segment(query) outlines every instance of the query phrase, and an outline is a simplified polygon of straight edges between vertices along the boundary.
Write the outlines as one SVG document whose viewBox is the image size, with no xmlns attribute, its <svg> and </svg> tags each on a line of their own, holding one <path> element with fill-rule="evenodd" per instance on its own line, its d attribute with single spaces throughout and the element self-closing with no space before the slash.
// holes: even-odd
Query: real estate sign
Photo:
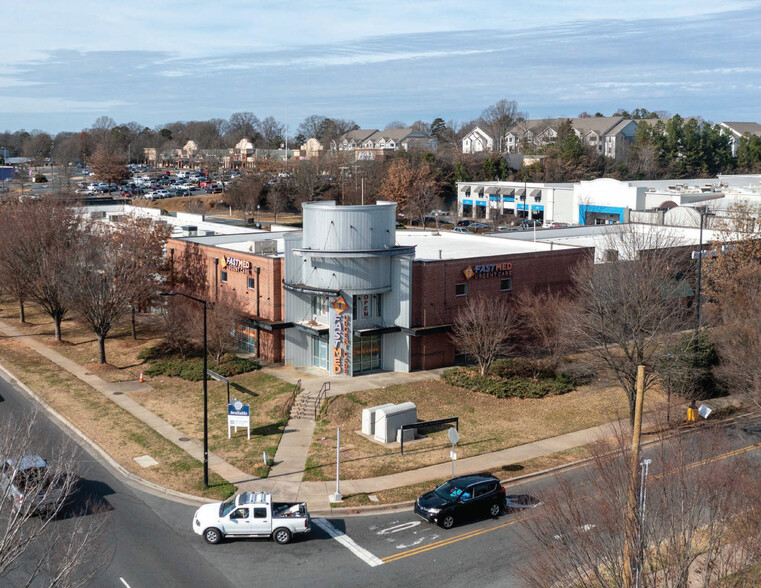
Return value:
<svg viewBox="0 0 761 588">
<path fill-rule="evenodd" d="M 247 438 L 250 439 L 250 405 L 243 405 L 240 401 L 236 401 L 228 405 L 228 438 L 231 438 L 231 430 L 234 426 L 236 434 L 239 427 L 247 427 Z"/>
</svg>

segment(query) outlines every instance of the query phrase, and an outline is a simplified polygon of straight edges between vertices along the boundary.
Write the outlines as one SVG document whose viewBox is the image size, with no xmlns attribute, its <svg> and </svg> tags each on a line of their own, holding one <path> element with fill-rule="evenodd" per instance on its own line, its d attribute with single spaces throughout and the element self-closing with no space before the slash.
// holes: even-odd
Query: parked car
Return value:
<svg viewBox="0 0 761 588">
<path fill-rule="evenodd" d="M 55 508 L 68 498 L 64 493 L 76 483 L 76 478 L 68 478 L 69 474 L 61 475 L 52 474 L 46 461 L 38 455 L 26 455 L 17 460 L 8 458 L 0 466 L 0 492 L 11 501 L 11 506 L 14 511 L 27 510 L 37 513 L 43 513 Z"/>
<path fill-rule="evenodd" d="M 470 233 L 470 232 L 467 228 L 460 226 L 456 226 L 451 229 L 451 232 L 460 233 Z"/>
<path fill-rule="evenodd" d="M 457 222 L 457 226 L 464 227 L 466 227 L 470 225 L 472 221 L 465 219 L 464 219 Z"/>
<path fill-rule="evenodd" d="M 422 495 L 416 500 L 414 509 L 416 514 L 428 521 L 437 524 L 446 529 L 453 527 L 458 521 L 489 516 L 496 517 L 503 511 L 505 504 L 505 490 L 501 485 L 498 478 L 487 474 L 473 474 L 454 478 L 444 483 L 433 490 Z"/>
<path fill-rule="evenodd" d="M 222 193 L 222 187 L 220 186 L 214 185 L 216 186 L 209 186 L 204 189 L 207 194 L 211 194 Z"/>
<path fill-rule="evenodd" d="M 203 536 L 208 543 L 217 544 L 226 537 L 270 537 L 279 544 L 289 543 L 294 536 L 309 533 L 311 529 L 311 521 L 305 502 L 281 503 L 272 502 L 271 494 L 263 492 L 244 492 L 223 502 L 203 505 L 194 514 L 192 528 L 195 533 Z"/>
</svg>

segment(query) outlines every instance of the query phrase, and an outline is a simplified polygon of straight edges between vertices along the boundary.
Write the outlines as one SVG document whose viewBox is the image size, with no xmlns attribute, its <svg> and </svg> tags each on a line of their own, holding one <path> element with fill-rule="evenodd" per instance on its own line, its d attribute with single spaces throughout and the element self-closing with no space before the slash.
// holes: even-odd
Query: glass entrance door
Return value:
<svg viewBox="0 0 761 588">
<path fill-rule="evenodd" d="M 362 337 L 353 337 L 353 373 L 357 374 L 381 369 L 382 335 L 371 335 Z"/>
<path fill-rule="evenodd" d="M 327 336 L 312 337 L 312 365 L 319 368 L 326 370 L 328 369 L 328 343 Z"/>
</svg>

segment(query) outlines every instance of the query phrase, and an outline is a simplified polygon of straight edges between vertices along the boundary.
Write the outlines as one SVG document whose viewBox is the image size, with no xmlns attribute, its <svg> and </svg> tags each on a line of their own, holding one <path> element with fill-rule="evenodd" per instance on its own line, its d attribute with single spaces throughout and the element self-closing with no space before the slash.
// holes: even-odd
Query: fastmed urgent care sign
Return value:
<svg viewBox="0 0 761 588">
<path fill-rule="evenodd" d="M 220 263 L 223 270 L 245 273 L 251 273 L 251 262 L 249 261 L 233 257 L 223 256 Z"/>
<path fill-rule="evenodd" d="M 340 375 L 351 375 L 351 314 L 349 306 L 343 297 L 341 296 L 332 303 L 334 315 L 333 319 L 332 336 L 332 354 L 333 358 L 332 367 L 333 374 Z"/>
<path fill-rule="evenodd" d="M 462 272 L 467 280 L 475 279 L 504 278 L 512 277 L 512 262 L 499 262 L 501 263 L 482 264 L 469 266 Z"/>
</svg>

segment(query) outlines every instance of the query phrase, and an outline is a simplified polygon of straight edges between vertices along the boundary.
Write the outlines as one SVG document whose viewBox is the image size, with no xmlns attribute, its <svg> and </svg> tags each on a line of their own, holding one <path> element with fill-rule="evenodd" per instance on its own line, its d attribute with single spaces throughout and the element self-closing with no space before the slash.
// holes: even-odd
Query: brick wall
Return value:
<svg viewBox="0 0 761 588">
<path fill-rule="evenodd" d="M 232 293 L 246 315 L 251 318 L 257 318 L 272 321 L 282 321 L 284 316 L 282 279 L 283 271 L 283 259 L 238 252 L 207 245 L 202 245 L 169 238 L 167 245 L 168 253 L 175 266 L 172 273 L 179 275 L 181 271 L 180 265 L 184 259 L 183 252 L 190 248 L 203 260 L 205 277 L 199 276 L 199 282 L 205 283 L 207 299 L 212 302 L 224 291 Z M 283 331 L 267 331 L 259 328 L 260 337 L 259 346 L 260 356 L 268 361 L 279 362 L 284 361 L 284 338 Z M 233 265 L 228 265 L 226 282 L 221 281 L 221 260 L 226 257 L 250 262 L 250 269 L 242 272 L 232 270 Z M 257 290 L 248 287 L 248 278 L 256 278 L 255 268 L 259 268 L 258 313 L 257 309 Z"/>
<path fill-rule="evenodd" d="M 496 299 L 514 300 L 523 291 L 536 291 L 548 287 L 554 291 L 563 291 L 570 286 L 571 270 L 578 262 L 591 262 L 593 250 L 589 247 L 556 251 L 494 256 L 457 260 L 415 262 L 413 263 L 411 327 L 429 327 L 452 323 L 459 308 L 467 304 L 468 299 L 480 296 Z M 454 364 L 455 348 L 449 332 L 412 337 L 411 369 L 432 369 Z M 512 291 L 501 291 L 501 281 L 505 276 L 467 279 L 463 272 L 469 267 L 473 269 L 478 265 L 500 264 L 511 263 Z M 456 284 L 467 284 L 467 296 L 456 296 Z"/>
</svg>

